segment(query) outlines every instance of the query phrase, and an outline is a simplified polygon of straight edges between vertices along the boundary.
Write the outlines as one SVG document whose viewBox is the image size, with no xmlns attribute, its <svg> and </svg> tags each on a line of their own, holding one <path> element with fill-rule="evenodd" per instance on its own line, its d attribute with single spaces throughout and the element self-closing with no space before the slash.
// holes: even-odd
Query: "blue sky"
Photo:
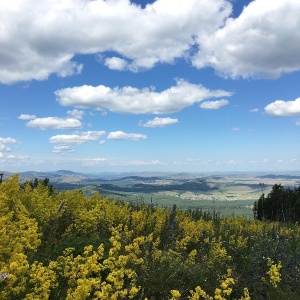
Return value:
<svg viewBox="0 0 300 300">
<path fill-rule="evenodd" d="M 48 171 L 63 169 L 86 172 L 161 171 L 183 172 L 280 171 L 300 171 L 300 35 L 300 2 L 296 0 L 273 0 L 272 4 L 264 0 L 184 0 L 131 1 L 123 0 L 53 0 L 44 2 L 37 0 L 0 1 L 0 170 L 18 172 L 27 170 Z"/>
</svg>

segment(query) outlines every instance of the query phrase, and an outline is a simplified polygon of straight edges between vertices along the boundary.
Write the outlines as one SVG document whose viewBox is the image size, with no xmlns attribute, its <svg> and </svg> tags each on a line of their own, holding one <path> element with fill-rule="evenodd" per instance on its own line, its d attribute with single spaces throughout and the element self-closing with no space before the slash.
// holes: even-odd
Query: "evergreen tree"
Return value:
<svg viewBox="0 0 300 300">
<path fill-rule="evenodd" d="M 265 197 L 264 193 L 260 197 L 258 201 L 255 201 L 253 209 L 255 219 L 262 220 L 267 220 L 283 222 L 296 222 L 300 221 L 300 187 L 292 189 L 290 188 L 285 188 L 280 184 L 275 184 L 272 188 L 271 192 Z"/>
</svg>

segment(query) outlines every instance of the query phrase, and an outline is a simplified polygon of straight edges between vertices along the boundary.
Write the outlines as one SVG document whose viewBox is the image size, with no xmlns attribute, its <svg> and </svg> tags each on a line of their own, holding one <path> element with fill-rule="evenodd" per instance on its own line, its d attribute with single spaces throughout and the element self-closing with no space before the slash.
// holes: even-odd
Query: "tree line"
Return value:
<svg viewBox="0 0 300 300">
<path fill-rule="evenodd" d="M 280 184 L 275 184 L 272 188 L 271 192 L 266 196 L 263 192 L 258 201 L 255 201 L 253 209 L 254 214 L 254 218 L 260 220 L 266 220 L 284 222 L 300 222 L 300 186 L 297 188 L 286 188 Z"/>
</svg>

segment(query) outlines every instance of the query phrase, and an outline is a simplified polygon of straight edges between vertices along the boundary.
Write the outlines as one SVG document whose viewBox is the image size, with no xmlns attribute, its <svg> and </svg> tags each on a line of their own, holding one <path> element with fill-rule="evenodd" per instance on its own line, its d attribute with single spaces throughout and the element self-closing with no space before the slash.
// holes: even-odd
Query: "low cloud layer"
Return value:
<svg viewBox="0 0 300 300">
<path fill-rule="evenodd" d="M 116 87 L 112 88 L 102 85 L 94 87 L 85 85 L 77 87 L 62 89 L 55 92 L 58 103 L 64 106 L 70 106 L 108 110 L 112 112 L 136 114 L 162 114 L 178 112 L 185 108 L 209 98 L 215 98 L 227 96 L 231 96 L 233 93 L 222 90 L 210 90 L 200 85 L 192 84 L 183 80 L 177 80 L 176 85 L 158 93 L 152 88 L 139 89 L 134 87 L 128 86 L 121 88 Z"/>
</svg>

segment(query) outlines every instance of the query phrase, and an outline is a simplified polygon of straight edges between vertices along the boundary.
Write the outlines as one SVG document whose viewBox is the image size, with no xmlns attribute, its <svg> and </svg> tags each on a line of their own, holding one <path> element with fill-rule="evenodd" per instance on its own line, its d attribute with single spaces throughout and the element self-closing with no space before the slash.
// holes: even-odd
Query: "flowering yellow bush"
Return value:
<svg viewBox="0 0 300 300">
<path fill-rule="evenodd" d="M 282 267 L 281 262 L 280 262 L 277 264 L 276 264 L 269 258 L 267 258 L 268 262 L 269 269 L 267 272 L 267 273 L 269 276 L 269 281 L 271 285 L 275 288 L 277 287 L 279 282 L 281 281 L 281 277 L 280 270 Z"/>
<path fill-rule="evenodd" d="M 297 299 L 297 290 L 300 283 L 300 228 L 298 224 L 284 224 L 265 222 L 239 217 L 235 218 L 221 217 L 217 213 L 206 214 L 181 211 L 174 205 L 171 209 L 112 200 L 97 194 L 87 198 L 82 190 L 64 191 L 57 193 L 49 192 L 48 187 L 41 184 L 34 187 L 28 184 L 21 186 L 17 175 L 1 183 L 0 189 L 0 299 L 11 300 L 19 299 L 32 300 L 40 299 L 71 300 L 97 299 L 108 300 L 140 299 L 205 300 L 241 300 L 260 299 L 262 294 L 266 299 L 281 300 L 287 295 L 286 299 Z"/>
</svg>

